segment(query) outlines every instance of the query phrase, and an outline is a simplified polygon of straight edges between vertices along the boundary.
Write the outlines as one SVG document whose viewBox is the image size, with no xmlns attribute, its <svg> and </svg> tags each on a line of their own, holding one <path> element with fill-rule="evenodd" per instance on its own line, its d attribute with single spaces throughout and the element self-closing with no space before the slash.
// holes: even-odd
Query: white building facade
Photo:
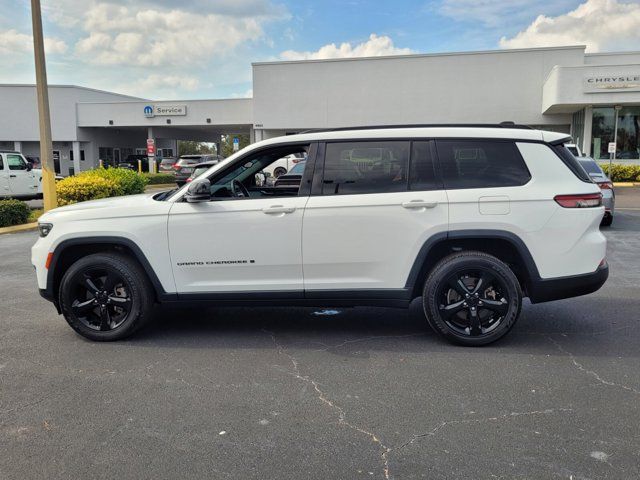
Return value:
<svg viewBox="0 0 640 480">
<path fill-rule="evenodd" d="M 253 63 L 253 99 L 153 101 L 75 86 L 50 86 L 50 98 L 56 169 L 63 175 L 96 167 L 99 160 L 114 164 L 131 154 L 145 152 L 147 139 L 154 139 L 159 156 L 174 156 L 177 152 L 177 140 L 195 140 L 218 143 L 224 134 L 249 134 L 253 141 L 306 130 L 355 126 L 454 123 L 497 123 L 506 121 L 570 133 L 584 152 L 598 159 L 608 158 L 607 145 L 616 143 L 616 160 L 631 161 L 640 159 L 640 52 L 586 54 L 584 45 L 550 48 L 286 62 Z M 0 117 L 0 149 L 17 149 L 28 156 L 39 156 L 35 87 L 27 85 L 1 85 L 0 102 L 6 115 Z"/>
</svg>

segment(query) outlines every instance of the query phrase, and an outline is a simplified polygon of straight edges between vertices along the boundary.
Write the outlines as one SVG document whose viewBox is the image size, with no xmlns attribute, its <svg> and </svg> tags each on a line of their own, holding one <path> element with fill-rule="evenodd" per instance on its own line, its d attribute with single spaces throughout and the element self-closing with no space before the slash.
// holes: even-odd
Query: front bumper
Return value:
<svg viewBox="0 0 640 480">
<path fill-rule="evenodd" d="M 594 272 L 580 275 L 549 279 L 540 279 L 530 282 L 528 289 L 528 293 L 531 303 L 539 303 L 589 294 L 594 292 L 601 288 L 608 278 L 609 272 L 608 264 L 606 262 Z"/>
</svg>

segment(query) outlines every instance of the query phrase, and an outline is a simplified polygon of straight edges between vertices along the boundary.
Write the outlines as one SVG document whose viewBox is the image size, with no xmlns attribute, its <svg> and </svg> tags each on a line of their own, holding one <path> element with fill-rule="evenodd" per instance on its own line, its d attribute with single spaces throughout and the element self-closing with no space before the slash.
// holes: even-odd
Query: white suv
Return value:
<svg viewBox="0 0 640 480">
<path fill-rule="evenodd" d="M 251 145 L 205 172 L 186 187 L 171 192 L 97 200 L 56 209 L 40 217 L 40 238 L 31 251 L 41 295 L 52 301 L 77 333 L 94 340 L 116 340 L 131 334 L 149 319 L 155 302 L 212 302 L 219 305 L 408 306 L 412 300 L 421 296 L 428 324 L 449 340 L 466 345 L 481 345 L 497 340 L 512 328 L 520 312 L 523 296 L 535 303 L 585 294 L 598 290 L 607 279 L 606 240 L 598 228 L 604 213 L 600 190 L 563 145 L 571 139 L 560 133 L 496 126 L 475 127 L 426 127 L 334 130 L 271 139 Z M 261 172 L 284 155 L 308 154 L 300 185 L 269 187 L 257 185 Z"/>
</svg>

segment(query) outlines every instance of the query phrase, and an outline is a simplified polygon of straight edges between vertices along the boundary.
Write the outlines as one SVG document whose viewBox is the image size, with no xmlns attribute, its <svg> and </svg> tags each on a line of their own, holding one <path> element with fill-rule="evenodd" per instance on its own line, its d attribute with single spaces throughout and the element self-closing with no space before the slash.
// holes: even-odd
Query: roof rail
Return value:
<svg viewBox="0 0 640 480">
<path fill-rule="evenodd" d="M 442 127 L 449 128 L 453 127 L 470 128 L 500 128 L 523 129 L 533 130 L 533 128 L 527 125 L 517 124 L 511 121 L 504 121 L 497 124 L 470 124 L 460 123 L 438 124 L 406 124 L 386 125 L 364 126 L 339 127 L 333 128 L 309 129 L 299 132 L 300 134 L 308 133 L 331 132 L 355 130 L 367 130 L 388 129 L 411 128 L 433 128 Z"/>
</svg>

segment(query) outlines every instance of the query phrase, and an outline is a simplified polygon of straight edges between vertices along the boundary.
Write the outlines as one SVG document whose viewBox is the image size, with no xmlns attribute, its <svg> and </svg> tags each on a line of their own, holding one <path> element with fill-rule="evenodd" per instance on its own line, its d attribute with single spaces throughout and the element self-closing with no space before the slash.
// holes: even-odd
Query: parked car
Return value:
<svg viewBox="0 0 640 480">
<path fill-rule="evenodd" d="M 579 160 L 581 165 L 593 180 L 600 187 L 603 198 L 603 204 L 605 209 L 604 216 L 601 223 L 604 226 L 610 226 L 613 221 L 613 217 L 615 209 L 615 193 L 612 181 L 607 176 L 602 169 L 594 159 L 590 157 L 581 157 Z"/>
<path fill-rule="evenodd" d="M 42 170 L 32 168 L 32 166 L 20 152 L 7 150 L 0 150 L 0 198 L 34 199 L 42 197 Z"/>
<path fill-rule="evenodd" d="M 161 173 L 166 173 L 175 174 L 174 164 L 175 165 L 177 161 L 178 160 L 173 157 L 164 157 L 160 162 L 158 168 L 158 172 Z"/>
<path fill-rule="evenodd" d="M 115 167 L 121 168 L 125 168 L 133 170 L 138 171 L 138 162 L 141 161 L 141 168 L 143 172 L 150 172 L 148 156 L 144 154 L 130 154 L 123 160 L 118 163 Z M 156 166 L 156 172 L 160 161 L 160 159 L 155 158 Z"/>
<path fill-rule="evenodd" d="M 190 177 L 186 179 L 186 183 L 189 183 L 196 178 L 205 172 L 210 168 L 220 162 L 216 161 L 210 161 L 197 164 L 192 166 L 193 171 Z"/>
<path fill-rule="evenodd" d="M 193 169 L 196 164 L 207 162 L 213 162 L 217 163 L 224 159 L 221 155 L 207 154 L 198 154 L 196 155 L 182 155 L 173 167 L 175 172 L 176 182 L 178 186 L 184 185 L 193 172 Z"/>
<path fill-rule="evenodd" d="M 151 318 L 154 303 L 205 302 L 220 305 L 347 306 L 370 305 L 408 308 L 413 299 L 421 298 L 426 322 L 447 340 L 469 346 L 488 344 L 506 335 L 517 322 L 525 296 L 534 304 L 598 291 L 607 279 L 606 239 L 598 227 L 604 212 L 601 190 L 564 146 L 570 140 L 565 134 L 496 125 L 484 127 L 367 128 L 299 134 L 254 143 L 174 192 L 104 199 L 58 208 L 39 217 L 40 236 L 31 252 L 41 296 L 53 302 L 71 327 L 81 335 L 96 341 L 118 340 L 132 334 Z M 300 185 L 289 188 L 256 185 L 256 175 L 284 156 L 308 152 Z"/>
<path fill-rule="evenodd" d="M 304 161 L 306 158 L 306 152 L 299 152 L 295 154 L 290 154 L 282 157 L 275 162 L 264 169 L 264 173 L 267 174 L 267 177 L 271 177 L 274 181 L 281 175 L 283 175 L 290 171 L 293 166 L 300 162 Z"/>
</svg>

